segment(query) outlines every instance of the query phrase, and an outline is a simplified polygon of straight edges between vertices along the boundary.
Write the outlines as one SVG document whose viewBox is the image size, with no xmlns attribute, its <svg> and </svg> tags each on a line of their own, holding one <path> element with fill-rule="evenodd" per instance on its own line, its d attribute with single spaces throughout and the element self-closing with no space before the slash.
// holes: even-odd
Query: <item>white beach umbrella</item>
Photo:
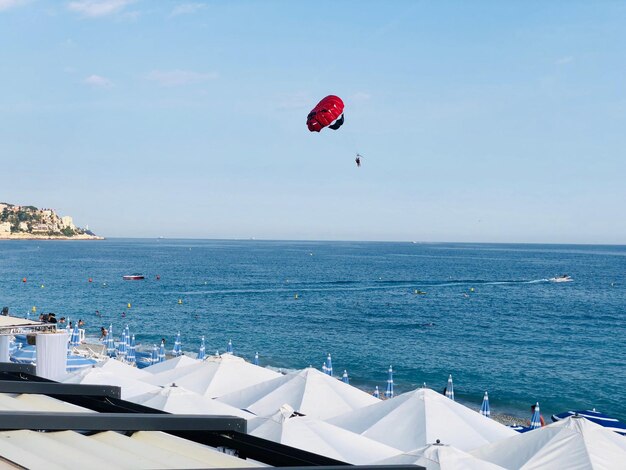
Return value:
<svg viewBox="0 0 626 470">
<path fill-rule="evenodd" d="M 517 434 L 515 431 L 468 408 L 428 388 L 421 388 L 375 404 L 328 420 L 331 423 L 407 452 L 434 442 L 438 439 L 459 449 L 467 451 Z"/>
<path fill-rule="evenodd" d="M 239 408 L 246 409 L 260 416 L 269 416 L 274 414 L 282 405 L 287 404 L 300 413 L 319 419 L 324 419 L 373 404 L 381 402 L 371 395 L 313 368 L 308 368 L 273 379 L 221 397 L 219 400 Z"/>
<path fill-rule="evenodd" d="M 378 465 L 418 465 L 423 467 L 427 470 L 503 470 L 504 467 L 479 459 L 468 453 L 451 446 L 439 443 L 435 443 L 417 449 L 375 462 Z"/>
<path fill-rule="evenodd" d="M 231 392 L 235 391 L 282 376 L 278 373 L 262 367 L 255 366 L 236 356 L 228 354 L 221 356 L 212 356 L 193 365 L 156 374 L 151 377 L 144 379 L 147 383 L 164 386 L 173 383 L 210 398 L 215 398 Z"/>
<path fill-rule="evenodd" d="M 552 468 L 575 470 L 601 469 L 612 470 L 623 469 L 626 461 L 626 438 L 615 433 L 582 417 L 573 416 L 556 423 L 514 436 L 505 440 L 484 446 L 471 452 L 475 456 L 510 469 L 530 470 Z"/>
<path fill-rule="evenodd" d="M 248 420 L 255 417 L 254 415 L 231 406 L 203 396 L 182 387 L 171 385 L 139 395 L 132 397 L 129 401 L 171 413 L 178 414 L 224 415 L 241 417 Z"/>
<path fill-rule="evenodd" d="M 352 464 L 368 464 L 384 458 L 396 455 L 399 451 L 392 447 L 377 442 L 314 418 L 296 415 L 291 407 L 285 405 L 271 417 L 257 418 L 250 422 L 251 429 L 250 434 L 262 438 Z"/>
<path fill-rule="evenodd" d="M 80 370 L 76 372 L 67 375 L 61 382 L 66 383 L 109 385 L 121 387 L 121 398 L 126 400 L 134 396 L 160 389 L 158 387 L 133 378 L 124 376 L 116 373 L 109 372 L 98 367 L 93 367 Z"/>
<path fill-rule="evenodd" d="M 159 373 L 192 365 L 196 365 L 200 363 L 198 360 L 185 355 L 182 355 L 177 357 L 171 358 L 162 362 L 158 362 L 150 366 L 143 369 L 142 370 L 147 373 L 157 374 Z"/>
<path fill-rule="evenodd" d="M 99 363 L 95 366 L 104 371 L 114 374 L 134 379 L 139 379 L 150 376 L 150 374 L 138 368 L 120 361 L 113 358 L 110 358 L 105 361 Z"/>
</svg>

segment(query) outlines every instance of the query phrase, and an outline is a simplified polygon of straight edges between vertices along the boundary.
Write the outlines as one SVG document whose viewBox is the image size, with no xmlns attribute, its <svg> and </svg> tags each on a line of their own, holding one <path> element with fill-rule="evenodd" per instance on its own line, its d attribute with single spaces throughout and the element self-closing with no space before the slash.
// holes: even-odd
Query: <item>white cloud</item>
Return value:
<svg viewBox="0 0 626 470">
<path fill-rule="evenodd" d="M 26 4 L 29 0 L 0 0 L 0 11 L 6 10 Z"/>
<path fill-rule="evenodd" d="M 191 71 L 177 70 L 166 71 L 154 70 L 148 74 L 146 78 L 149 80 L 157 82 L 160 86 L 177 86 L 200 83 L 217 78 L 217 74 L 212 72 L 210 73 L 200 73 Z"/>
<path fill-rule="evenodd" d="M 87 17 L 100 17 L 109 15 L 120 12 L 127 6 L 136 0 L 75 0 L 77 1 L 72 1 L 67 4 L 67 8 L 72 11 L 78 12 Z"/>
<path fill-rule="evenodd" d="M 568 56 L 557 59 L 555 62 L 556 65 L 562 65 L 567 64 L 573 62 L 574 58 L 573 56 Z"/>
<path fill-rule="evenodd" d="M 84 83 L 89 85 L 95 88 L 109 88 L 113 86 L 113 82 L 111 80 L 101 76 L 93 74 L 88 77 L 84 80 Z"/>
<path fill-rule="evenodd" d="M 172 11 L 170 16 L 175 16 L 187 14 L 192 14 L 197 12 L 206 8 L 206 4 L 200 3 L 194 2 L 196 3 L 183 3 L 175 7 Z"/>
</svg>

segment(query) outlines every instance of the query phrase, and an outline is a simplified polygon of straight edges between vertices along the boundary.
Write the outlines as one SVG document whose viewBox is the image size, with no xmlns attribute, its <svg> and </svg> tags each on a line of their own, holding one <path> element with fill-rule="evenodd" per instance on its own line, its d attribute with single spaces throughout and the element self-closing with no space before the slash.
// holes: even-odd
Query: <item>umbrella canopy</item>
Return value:
<svg viewBox="0 0 626 470">
<path fill-rule="evenodd" d="M 199 350 L 197 357 L 198 360 L 204 360 L 206 356 L 205 338 L 203 335 L 201 338 L 201 342 Z"/>
<path fill-rule="evenodd" d="M 157 358 L 157 363 L 164 362 L 165 360 L 165 346 L 164 341 L 162 341 L 158 351 Z"/>
<path fill-rule="evenodd" d="M 151 377 L 144 380 L 148 383 L 164 386 L 173 383 L 210 398 L 215 398 L 230 392 L 239 390 L 281 376 L 276 372 L 250 364 L 241 358 L 228 354 L 218 357 L 212 356 L 203 361 L 197 362 L 196 364 L 155 374 Z M 240 409 L 245 407 L 233 405 Z M 144 369 L 149 371 L 152 367 Z"/>
<path fill-rule="evenodd" d="M 133 397 L 130 401 L 170 413 L 181 414 L 224 415 L 241 417 L 245 419 L 250 419 L 255 417 L 254 415 L 231 406 L 203 396 L 179 386 L 171 385 Z"/>
<path fill-rule="evenodd" d="M 390 365 L 388 372 L 387 386 L 386 390 L 384 394 L 385 398 L 393 398 L 394 394 L 393 372 L 393 370 L 391 366 Z"/>
<path fill-rule="evenodd" d="M 127 361 L 132 364 L 136 362 L 135 340 L 135 336 L 133 334 L 128 345 Z"/>
<path fill-rule="evenodd" d="M 61 382 L 68 383 L 87 384 L 110 385 L 121 387 L 121 399 L 126 400 L 134 396 L 160 389 L 158 387 L 139 380 L 109 372 L 98 367 L 93 367 L 79 370 L 67 375 Z"/>
<path fill-rule="evenodd" d="M 420 448 L 409 452 L 404 453 L 376 462 L 377 465 L 418 465 L 423 467 L 427 470 L 501 470 L 505 468 L 500 466 L 477 458 L 468 453 L 451 446 L 435 443 Z"/>
<path fill-rule="evenodd" d="M 487 391 L 485 391 L 483 401 L 481 407 L 480 412 L 483 416 L 490 417 L 490 408 L 488 395 Z"/>
<path fill-rule="evenodd" d="M 251 434 L 255 436 L 270 440 L 352 464 L 367 464 L 397 454 L 398 450 L 314 418 L 297 415 L 290 406 L 286 405 L 271 417 L 257 418 L 250 422 Z"/>
<path fill-rule="evenodd" d="M 445 392 L 445 396 L 451 399 L 452 400 L 454 400 L 454 389 L 453 382 L 451 374 L 450 373 L 448 380 Z"/>
<path fill-rule="evenodd" d="M 553 421 L 559 421 L 568 417 L 576 415 L 583 417 L 595 423 L 620 434 L 626 435 L 626 424 L 622 423 L 618 419 L 604 414 L 593 409 L 591 410 L 569 411 L 551 416 Z"/>
<path fill-rule="evenodd" d="M 534 429 L 541 428 L 541 417 L 539 403 L 537 402 L 534 408 L 530 423 L 530 430 Z"/>
<path fill-rule="evenodd" d="M 113 337 L 113 329 L 112 325 L 110 325 L 106 339 L 106 349 L 107 355 L 112 358 L 115 354 L 115 345 Z"/>
<path fill-rule="evenodd" d="M 177 357 L 171 358 L 162 362 L 158 362 L 142 370 L 150 373 L 154 375 L 173 370 L 182 368 L 193 365 L 196 365 L 200 363 L 198 360 L 184 355 L 182 355 Z M 165 379 L 162 383 L 167 383 L 171 380 L 175 379 L 178 375 L 173 375 L 171 379 L 169 378 Z"/>
<path fill-rule="evenodd" d="M 320 419 L 324 419 L 380 402 L 371 395 L 331 377 L 314 368 L 307 368 L 285 375 L 279 375 L 271 380 L 266 381 L 239 391 L 222 396 L 219 400 L 239 408 L 245 409 L 261 416 L 272 416 L 282 405 L 287 404 L 301 414 Z"/>
<path fill-rule="evenodd" d="M 347 371 L 348 370 L 344 370 L 342 377 L 342 382 L 349 384 L 349 377 Z"/>
<path fill-rule="evenodd" d="M 573 470 L 602 469 L 613 470 L 623 469 L 626 461 L 626 438 L 611 431 L 584 418 L 573 416 L 533 431 L 516 435 L 510 438 L 482 447 L 471 452 L 475 456 L 510 469 L 528 470 L 554 468 Z"/>
<path fill-rule="evenodd" d="M 421 388 L 378 403 L 327 420 L 331 423 L 407 452 L 434 442 L 438 439 L 462 450 L 467 451 L 517 434 L 516 432 L 503 425 L 485 417 L 478 413 L 428 388 Z"/>
<path fill-rule="evenodd" d="M 151 375 L 143 370 L 142 370 L 120 361 L 112 358 L 110 358 L 103 362 L 98 363 L 97 367 L 104 371 L 129 378 L 136 379 L 141 379 L 145 377 L 149 377 Z"/>
</svg>

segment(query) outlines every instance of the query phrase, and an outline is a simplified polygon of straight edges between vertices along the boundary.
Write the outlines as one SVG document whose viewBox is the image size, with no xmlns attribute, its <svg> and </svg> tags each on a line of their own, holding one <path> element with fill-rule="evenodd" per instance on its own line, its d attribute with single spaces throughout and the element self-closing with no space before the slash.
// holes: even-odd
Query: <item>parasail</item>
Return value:
<svg viewBox="0 0 626 470">
<path fill-rule="evenodd" d="M 322 99 L 311 111 L 307 117 L 307 126 L 310 132 L 319 132 L 325 127 L 336 130 L 343 124 L 344 120 L 343 112 L 344 108 L 344 104 L 340 97 L 333 95 L 329 95 Z"/>
</svg>

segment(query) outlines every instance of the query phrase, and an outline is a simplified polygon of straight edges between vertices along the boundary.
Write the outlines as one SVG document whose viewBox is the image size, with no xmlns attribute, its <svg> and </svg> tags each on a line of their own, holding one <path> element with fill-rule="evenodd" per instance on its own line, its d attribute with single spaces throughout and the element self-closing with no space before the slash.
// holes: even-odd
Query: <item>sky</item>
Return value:
<svg viewBox="0 0 626 470">
<path fill-rule="evenodd" d="M 527 2 L 313 1 L 0 0 L 0 201 L 52 208 L 105 237 L 221 238 L 626 244 L 626 2 L 531 1 Z M 308 132 L 305 117 L 321 98 L 332 93 L 344 98 L 346 123 L 337 131 Z M 353 163 L 357 152 L 364 156 L 361 169 Z"/>
</svg>

